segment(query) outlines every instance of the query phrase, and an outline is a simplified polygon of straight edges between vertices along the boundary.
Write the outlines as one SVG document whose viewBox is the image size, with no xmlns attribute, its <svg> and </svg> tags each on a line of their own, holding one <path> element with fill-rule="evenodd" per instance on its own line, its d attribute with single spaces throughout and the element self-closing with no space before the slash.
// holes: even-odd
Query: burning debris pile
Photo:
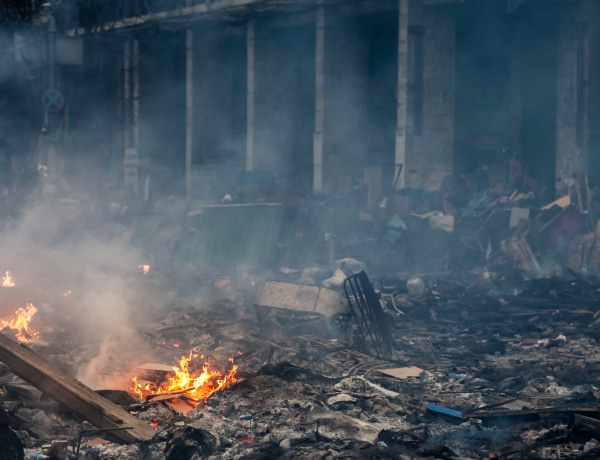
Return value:
<svg viewBox="0 0 600 460">
<path fill-rule="evenodd" d="M 36 337 L 38 336 L 39 332 L 31 328 L 30 325 L 32 318 L 38 310 L 33 304 L 28 303 L 25 308 L 18 308 L 15 313 L 8 318 L 0 318 L 0 329 L 9 328 L 15 332 L 15 337 L 21 342 L 33 342 Z"/>
<path fill-rule="evenodd" d="M 451 274 L 421 276 L 420 284 L 401 276 L 370 285 L 378 296 L 391 341 L 390 356 L 381 356 L 365 329 L 361 334 L 360 311 L 352 312 L 345 296 L 322 288 L 295 284 L 288 274 L 288 281 L 267 281 L 253 295 L 231 301 L 231 284 L 222 289 L 205 286 L 212 296 L 173 295 L 178 286 L 159 277 L 140 279 L 153 294 L 180 306 L 151 312 L 132 325 L 143 342 L 144 355 L 155 358 L 155 362 L 122 364 L 111 369 L 113 388 L 100 388 L 94 392 L 49 363 L 86 359 L 72 351 L 69 337 L 51 346 L 29 344 L 35 354 L 0 336 L 0 359 L 8 365 L 1 369 L 3 427 L 16 434 L 9 446 L 22 447 L 26 459 L 39 452 L 56 459 L 136 458 L 159 459 L 357 458 L 594 458 L 600 450 L 597 440 L 600 391 L 597 387 L 598 312 L 589 307 L 600 301 L 600 284 L 592 277 L 575 276 L 515 281 L 509 293 L 500 283 L 473 272 L 468 280 Z M 367 284 L 363 284 L 365 299 L 369 300 Z"/>
<path fill-rule="evenodd" d="M 32 318 L 39 310 L 30 302 L 26 302 L 25 308 L 19 307 L 15 312 L 4 317 L 0 317 L 0 330 L 5 330 L 9 333 L 14 334 L 15 339 L 20 342 L 33 343 L 40 333 L 31 326 Z M 3 278 L 2 287 L 7 288 L 11 288 L 16 286 L 15 281 L 10 272 L 6 271 Z"/>
<path fill-rule="evenodd" d="M 132 391 L 142 400 L 146 401 L 157 395 L 177 395 L 190 404 L 191 408 L 196 407 L 199 403 L 204 401 L 212 394 L 236 383 L 236 377 L 237 365 L 233 364 L 227 372 L 220 372 L 213 363 L 207 362 L 197 365 L 193 362 L 194 358 L 205 358 L 196 354 L 192 351 L 188 356 L 183 356 L 179 361 L 179 366 L 175 366 L 169 369 L 162 366 L 144 365 L 137 368 L 152 371 L 144 378 L 132 377 Z M 158 373 L 166 374 L 153 381 L 148 380 L 151 373 Z M 234 358 L 230 358 L 231 364 Z"/>
<path fill-rule="evenodd" d="M 75 279 L 86 283 L 49 283 L 29 290 L 6 271 L 1 295 L 0 380 L 1 395 L 0 436 L 13 451 L 8 458 L 30 458 L 39 453 L 58 460 L 113 458 L 159 460 L 297 458 L 417 458 L 586 459 L 600 456 L 600 390 L 597 386 L 600 288 L 596 256 L 597 229 L 591 216 L 567 198 L 542 206 L 519 194 L 487 201 L 483 207 L 455 207 L 442 199 L 444 212 L 426 207 L 405 190 L 394 194 L 380 216 L 361 211 L 355 220 L 340 215 L 340 203 L 243 203 L 182 206 L 176 219 L 168 205 L 165 212 L 120 215 L 120 229 L 149 250 L 112 267 L 114 251 L 95 248 L 93 260 L 100 270 L 73 269 Z M 184 223 L 179 232 L 164 232 L 175 221 Z M 87 255 L 91 244 L 87 241 L 76 248 Z M 39 271 L 33 280 L 44 280 L 48 269 Z"/>
</svg>

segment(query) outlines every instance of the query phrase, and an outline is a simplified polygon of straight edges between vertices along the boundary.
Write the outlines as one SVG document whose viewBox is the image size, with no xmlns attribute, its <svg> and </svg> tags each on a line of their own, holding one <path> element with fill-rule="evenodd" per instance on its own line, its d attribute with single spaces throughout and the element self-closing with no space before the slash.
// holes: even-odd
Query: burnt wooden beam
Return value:
<svg viewBox="0 0 600 460">
<path fill-rule="evenodd" d="M 77 380 L 50 363 L 30 349 L 0 334 L 0 360 L 10 367 L 14 373 L 54 399 L 58 402 L 84 418 L 96 427 L 106 430 L 115 429 L 111 433 L 126 442 L 130 443 L 148 441 L 154 436 L 155 430 L 148 424 L 137 419 L 124 409 L 108 400 Z"/>
</svg>

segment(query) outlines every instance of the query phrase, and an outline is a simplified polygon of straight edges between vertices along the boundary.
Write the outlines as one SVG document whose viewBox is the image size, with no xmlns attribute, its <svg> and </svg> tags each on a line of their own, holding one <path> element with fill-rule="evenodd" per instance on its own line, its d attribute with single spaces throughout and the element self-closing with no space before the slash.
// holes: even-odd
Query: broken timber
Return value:
<svg viewBox="0 0 600 460">
<path fill-rule="evenodd" d="M 483 418 L 504 417 L 513 416 L 536 415 L 562 413 L 597 413 L 600 409 L 598 406 L 589 407 L 583 406 L 564 406 L 560 407 L 551 407 L 528 409 L 513 410 L 477 411 L 463 412 L 461 415 L 468 418 Z"/>
<path fill-rule="evenodd" d="M 514 236 L 506 240 L 501 241 L 501 249 L 514 263 L 517 268 L 520 269 L 537 273 L 541 273 L 541 268 L 530 247 L 524 237 Z"/>
<path fill-rule="evenodd" d="M 14 373 L 71 410 L 77 413 L 97 427 L 107 430 L 114 429 L 113 434 L 126 442 L 134 442 L 149 441 L 155 434 L 154 429 L 147 424 L 135 418 L 128 412 L 100 395 L 91 389 L 48 362 L 28 348 L 15 342 L 0 333 L 0 360 L 10 367 Z"/>
</svg>

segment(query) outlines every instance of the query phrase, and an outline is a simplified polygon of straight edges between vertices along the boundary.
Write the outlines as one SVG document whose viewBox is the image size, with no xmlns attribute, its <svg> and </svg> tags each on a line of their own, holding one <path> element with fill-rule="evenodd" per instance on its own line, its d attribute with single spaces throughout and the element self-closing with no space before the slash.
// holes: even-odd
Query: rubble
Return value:
<svg viewBox="0 0 600 460">
<path fill-rule="evenodd" d="M 541 207 L 529 192 L 469 201 L 462 208 L 442 199 L 440 207 L 416 205 L 409 190 L 394 194 L 384 207 L 356 216 L 356 232 L 348 235 L 327 216 L 334 202 L 302 203 L 291 223 L 280 218 L 287 211 L 279 205 L 246 206 L 239 203 L 177 208 L 183 222 L 176 237 L 165 232 L 174 210 L 160 216 L 128 210 L 116 217 L 131 239 L 155 250 L 167 243 L 176 252 L 145 253 L 138 263 L 120 271 L 128 287 L 138 286 L 145 312 L 131 320 L 132 336 L 139 341 L 126 359 L 111 355 L 108 368 L 116 387 L 91 390 L 71 376 L 90 358 L 88 349 L 74 349 L 77 327 L 64 329 L 57 314 L 59 304 L 80 302 L 71 285 L 50 296 L 43 287 L 35 289 L 44 319 L 35 342 L 18 346 L 9 321 L 0 338 L 0 359 L 7 365 L 0 369 L 1 434 L 14 451 L 11 458 L 32 458 L 37 453 L 60 459 L 141 458 L 150 460 L 298 458 L 592 458 L 598 451 L 600 391 L 597 387 L 600 283 L 596 250 L 598 227 L 570 196 Z M 236 381 L 204 398 L 192 399 L 188 388 L 166 392 L 164 383 L 177 372 L 172 363 L 192 354 L 223 375 L 237 366 Z M 211 218 L 226 219 L 231 232 L 252 232 L 239 223 L 242 214 L 258 220 L 264 211 L 269 217 L 258 249 L 248 235 L 234 248 L 221 246 L 222 237 Z M 6 301 L 30 302 L 32 294 L 21 287 L 18 283 L 4 294 Z M 88 215 L 72 211 L 84 204 L 69 202 L 58 208 L 85 226 Z M 153 388 L 153 394 L 135 395 L 131 375 Z M 201 231 L 211 236 L 197 246 Z M 303 243 L 312 251 L 310 258 L 302 252 Z M 235 264 L 238 249 L 245 263 Z M 377 192 L 370 199 L 371 206 L 379 200 Z"/>
<path fill-rule="evenodd" d="M 52 422 L 44 431 L 66 433 L 72 458 L 78 444 L 80 458 L 101 458 L 110 454 L 125 458 L 194 458 L 260 458 L 265 455 L 301 458 L 309 452 L 320 457 L 349 455 L 385 458 L 394 455 L 410 458 L 478 458 L 495 455 L 501 458 L 552 458 L 553 445 L 569 444 L 570 453 L 561 450 L 561 458 L 582 458 L 597 449 L 593 442 L 599 396 L 595 383 L 597 375 L 595 310 L 584 309 L 570 297 L 585 291 L 587 305 L 600 297 L 594 285 L 576 278 L 524 281 L 520 295 L 494 295 L 492 280 L 482 287 L 449 276 L 427 277 L 419 306 L 403 307 L 404 316 L 392 324 L 393 357 L 390 361 L 359 352 L 341 337 L 334 339 L 308 335 L 281 335 L 272 327 L 269 340 L 260 326 L 260 314 L 235 323 L 227 320 L 238 306 L 223 306 L 218 314 L 201 309 L 187 310 L 181 323 L 172 312 L 156 319 L 158 327 L 139 325 L 159 338 L 174 325 L 184 347 L 201 346 L 193 337 L 208 336 L 202 341 L 213 350 L 222 349 L 221 356 L 235 354 L 241 371 L 240 381 L 184 414 L 161 399 L 145 401 L 120 400 L 124 407 L 145 423 L 156 422 L 156 434 L 152 442 L 125 446 L 93 427 L 83 428 L 83 435 L 69 435 L 60 425 L 80 425 L 72 415 L 49 416 Z M 41 452 L 45 436 L 34 428 L 35 423 L 21 415 L 19 421 L 8 423 L 19 438 L 28 440 L 27 452 Z M 13 396 L 3 399 L 5 408 L 11 398 L 20 397 L 30 405 L 40 401 L 40 395 L 30 391 L 15 392 L 16 384 L 3 385 Z M 149 340 L 159 363 L 178 349 Z M 393 296 L 398 298 L 406 293 L 406 282 L 398 278 Z M 138 367 L 168 372 L 170 366 L 145 363 Z M 540 294 L 545 292 L 554 306 L 543 308 Z M 553 292 L 543 290 L 546 285 L 553 285 Z M 269 308 L 251 304 L 245 308 Z M 23 428 L 31 434 L 23 438 Z"/>
</svg>

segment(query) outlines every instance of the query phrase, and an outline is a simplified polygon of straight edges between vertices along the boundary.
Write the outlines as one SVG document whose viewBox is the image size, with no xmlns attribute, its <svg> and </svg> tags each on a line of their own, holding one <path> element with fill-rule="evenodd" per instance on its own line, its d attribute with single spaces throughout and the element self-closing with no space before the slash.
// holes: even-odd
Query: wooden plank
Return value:
<svg viewBox="0 0 600 460">
<path fill-rule="evenodd" d="M 527 271 L 531 271 L 539 273 L 541 270 L 539 264 L 526 240 L 522 237 L 516 237 L 514 236 L 506 240 L 501 241 L 501 248 L 505 255 L 514 261 L 516 267 Z"/>
<path fill-rule="evenodd" d="M 558 206 L 562 208 L 565 208 L 571 205 L 571 200 L 569 195 L 566 195 L 546 205 L 541 208 L 543 210 L 547 210 L 553 207 L 554 206 Z"/>
<path fill-rule="evenodd" d="M 151 440 L 156 431 L 148 424 L 135 418 L 127 411 L 103 397 L 85 385 L 48 362 L 43 358 L 28 348 L 15 342 L 0 333 L 0 360 L 10 367 L 14 373 L 74 412 L 78 414 L 95 426 L 102 429 L 116 429 L 112 434 L 127 442 L 138 442 Z"/>
</svg>

